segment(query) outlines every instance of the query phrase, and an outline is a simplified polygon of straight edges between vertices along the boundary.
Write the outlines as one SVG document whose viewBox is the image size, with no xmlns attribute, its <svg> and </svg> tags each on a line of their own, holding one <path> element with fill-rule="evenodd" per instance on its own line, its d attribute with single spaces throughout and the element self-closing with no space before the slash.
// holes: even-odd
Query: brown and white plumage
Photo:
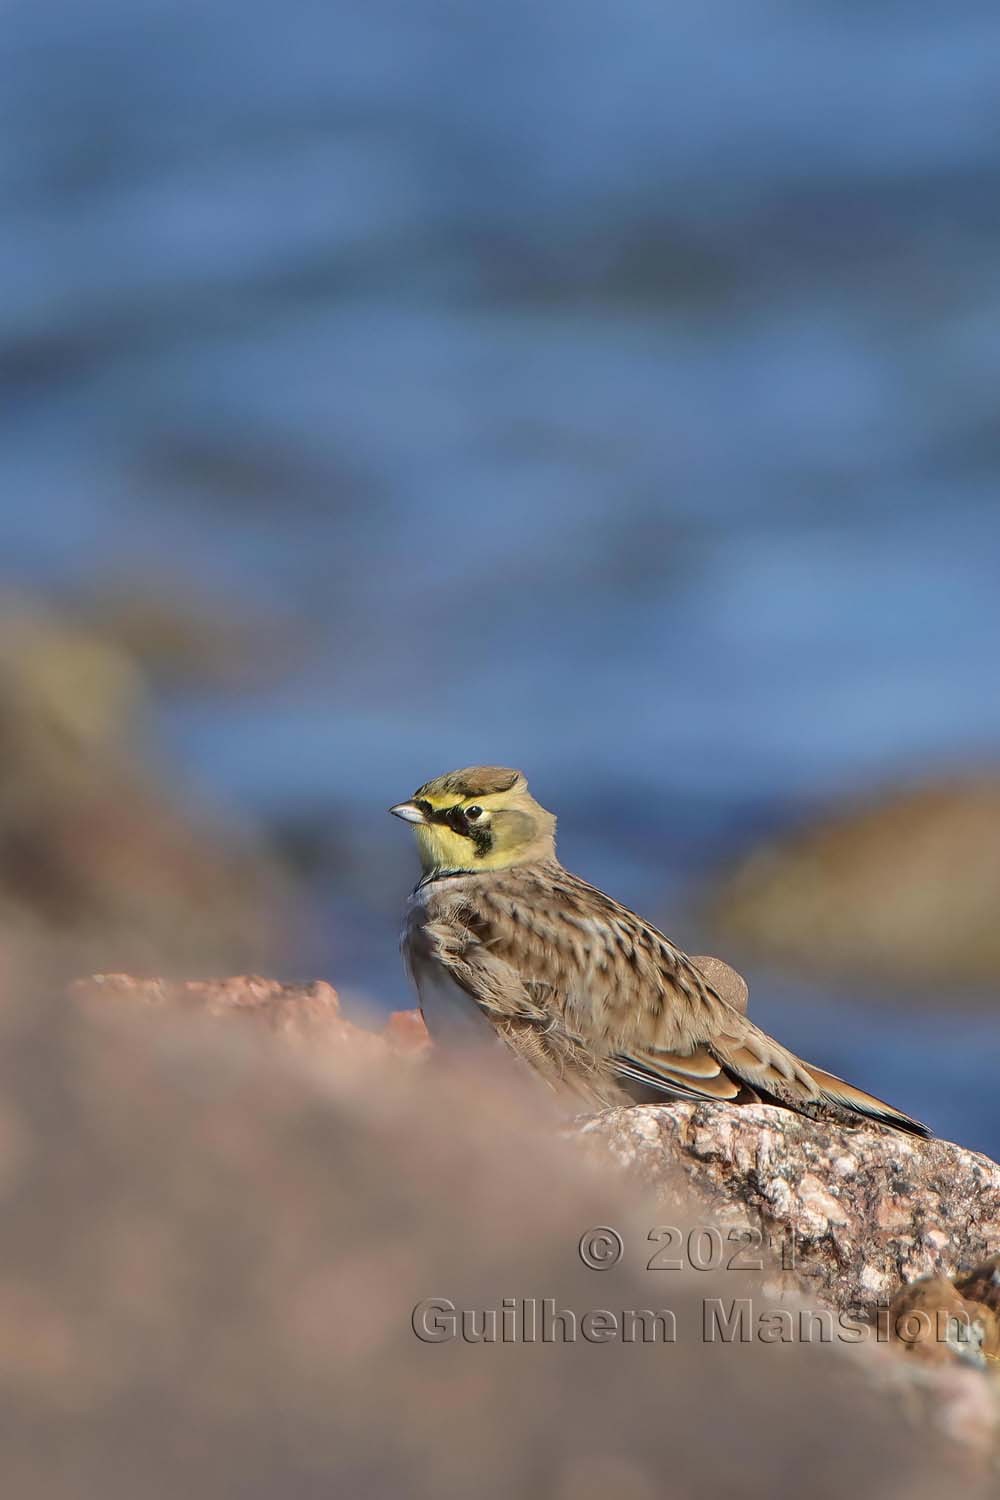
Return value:
<svg viewBox="0 0 1000 1500">
<path fill-rule="evenodd" d="M 861 1116 L 921 1135 L 927 1128 L 872 1096 L 796 1057 L 751 1022 L 740 1005 L 746 986 L 718 960 L 692 960 L 643 918 L 562 867 L 555 855 L 555 819 L 531 797 L 522 774 L 505 768 L 473 767 L 433 780 L 391 811 L 415 824 L 425 871 L 408 907 L 402 943 L 431 1035 L 446 1044 L 506 1048 L 534 1067 L 550 1086 L 594 1105 L 669 1097 L 741 1103 L 761 1099 L 813 1116 L 858 1122 Z"/>
</svg>

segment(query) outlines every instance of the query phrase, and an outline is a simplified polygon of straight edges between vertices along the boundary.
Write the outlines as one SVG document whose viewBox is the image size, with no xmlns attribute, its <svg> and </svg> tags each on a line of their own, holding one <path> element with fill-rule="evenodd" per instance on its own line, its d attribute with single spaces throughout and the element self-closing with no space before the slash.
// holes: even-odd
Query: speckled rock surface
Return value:
<svg viewBox="0 0 1000 1500">
<path fill-rule="evenodd" d="M 930 1273 L 954 1274 L 1000 1249 L 1000 1166 L 985 1157 L 943 1140 L 924 1141 L 880 1128 L 848 1128 L 813 1121 L 774 1107 L 675 1103 L 610 1110 L 583 1122 L 579 1128 L 585 1141 L 608 1151 L 620 1165 L 671 1204 L 682 1185 L 693 1192 L 720 1225 L 743 1231 L 748 1224 L 760 1224 L 763 1265 L 775 1287 L 802 1290 L 821 1303 L 873 1317 L 888 1305 L 903 1283 Z"/>
</svg>

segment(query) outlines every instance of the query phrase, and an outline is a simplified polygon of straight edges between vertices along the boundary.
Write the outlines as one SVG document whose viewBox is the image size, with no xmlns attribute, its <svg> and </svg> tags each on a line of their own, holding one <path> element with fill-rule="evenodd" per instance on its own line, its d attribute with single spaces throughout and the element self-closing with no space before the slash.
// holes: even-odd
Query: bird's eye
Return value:
<svg viewBox="0 0 1000 1500">
<path fill-rule="evenodd" d="M 426 816 L 430 815 L 432 811 L 432 807 L 429 801 L 425 799 L 420 799 L 415 804 L 419 811 Z"/>
<path fill-rule="evenodd" d="M 468 821 L 474 821 L 481 816 L 483 809 L 476 804 L 465 809 L 465 816 Z"/>
</svg>

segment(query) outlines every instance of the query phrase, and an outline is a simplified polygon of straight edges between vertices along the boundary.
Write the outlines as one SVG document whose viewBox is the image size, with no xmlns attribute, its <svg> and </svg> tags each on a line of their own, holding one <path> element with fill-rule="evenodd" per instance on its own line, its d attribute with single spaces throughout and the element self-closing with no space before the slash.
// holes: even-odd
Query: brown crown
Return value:
<svg viewBox="0 0 1000 1500">
<path fill-rule="evenodd" d="M 522 773 L 515 769 L 491 766 L 472 766 L 447 773 L 424 784 L 414 794 L 414 798 L 447 794 L 462 798 L 487 795 L 512 789 L 519 780 L 523 780 Z"/>
</svg>

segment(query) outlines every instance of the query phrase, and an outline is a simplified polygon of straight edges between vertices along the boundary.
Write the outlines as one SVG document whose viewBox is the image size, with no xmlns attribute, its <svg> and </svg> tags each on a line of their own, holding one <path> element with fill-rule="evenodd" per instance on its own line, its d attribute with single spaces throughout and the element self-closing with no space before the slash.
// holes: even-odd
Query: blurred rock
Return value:
<svg viewBox="0 0 1000 1500">
<path fill-rule="evenodd" d="M 249 1023 L 310 1050 L 352 1048 L 375 1060 L 387 1060 L 390 1054 L 420 1054 L 429 1043 L 427 1032 L 419 1010 L 394 1012 L 380 1031 L 373 1031 L 344 1017 L 336 990 L 323 980 L 303 985 L 287 984 L 250 975 L 211 980 L 171 982 L 156 978 L 138 978 L 124 974 L 99 974 L 74 982 L 70 993 L 86 1005 L 113 1003 L 170 1008 L 219 1020 L 234 1019 Z"/>
<path fill-rule="evenodd" d="M 420 1009 L 392 1012 L 384 1030 L 384 1035 L 391 1046 L 400 1051 L 421 1052 L 430 1047 L 430 1039 Z"/>
<path fill-rule="evenodd" d="M 941 1140 L 923 1140 L 879 1127 L 849 1127 L 811 1120 L 776 1107 L 675 1103 L 607 1111 L 582 1124 L 583 1139 L 599 1143 L 626 1171 L 670 1202 L 681 1184 L 694 1191 L 722 1226 L 745 1229 L 749 1214 L 762 1231 L 762 1243 L 756 1250 L 777 1290 L 804 1290 L 817 1302 L 874 1318 L 904 1282 L 929 1272 L 949 1275 L 983 1258 L 1000 1244 L 1000 1167 L 986 1157 Z"/>
<path fill-rule="evenodd" d="M 140 730 L 146 704 L 141 677 L 128 655 L 106 641 L 22 600 L 7 599 L 0 609 L 0 933 L 34 943 L 49 956 L 61 948 L 74 968 L 124 967 L 170 973 L 198 967 L 227 970 L 276 962 L 284 950 L 293 903 L 288 875 L 255 835 L 212 816 L 196 799 L 169 795 L 153 774 L 154 757 Z"/>
<path fill-rule="evenodd" d="M 994 1255 L 971 1270 L 951 1278 L 941 1275 L 923 1277 L 905 1286 L 894 1298 L 890 1312 L 889 1324 L 892 1337 L 908 1352 L 936 1364 L 958 1360 L 1000 1375 L 1000 1255 Z"/>
<path fill-rule="evenodd" d="M 211 1024 L 171 1005 L 81 1007 L 18 989 L 0 1007 L 0 1414 L 5 1492 L 22 1500 L 120 1500 L 237 1495 L 243 1500 L 319 1500 L 335 1493 L 502 1497 L 514 1494 L 712 1497 L 737 1491 L 749 1500 L 802 1489 L 813 1499 L 930 1500 L 958 1482 L 969 1497 L 988 1494 L 989 1420 L 966 1405 L 958 1444 L 940 1423 L 952 1371 L 921 1380 L 878 1348 L 767 1339 L 705 1340 L 705 1300 L 753 1296 L 755 1318 L 775 1311 L 753 1280 L 733 1273 L 645 1272 L 654 1214 L 623 1173 L 596 1173 L 573 1144 L 545 1132 L 488 1085 L 378 1063 L 345 1046 L 342 1067 L 315 1069 L 303 1049 L 276 1046 L 266 1027 Z M 668 1310 L 676 1319 L 676 1339 L 584 1336 L 630 1309 Z M 592 1271 L 576 1249 L 596 1225 L 618 1225 L 624 1252 L 617 1264 Z M 526 1340 L 527 1304 L 548 1299 L 563 1316 L 548 1339 Z M 698 1224 L 683 1196 L 669 1203 L 680 1225 Z"/>
<path fill-rule="evenodd" d="M 897 1344 L 891 1344 L 887 1359 L 880 1361 L 878 1379 L 884 1394 L 892 1393 L 905 1403 L 916 1402 L 936 1429 L 957 1445 L 966 1458 L 978 1454 L 990 1476 L 986 1484 L 995 1495 L 1000 1465 L 1000 1385 L 968 1364 L 958 1364 L 951 1356 L 939 1364 L 899 1358 Z M 951 1494 L 955 1485 L 960 1483 L 961 1466 L 956 1464 L 956 1471 L 943 1493 Z M 878 1356 L 887 1352 L 883 1345 L 874 1351 Z"/>
<path fill-rule="evenodd" d="M 40 772 L 53 781 L 57 773 L 71 779 L 85 766 L 85 753 L 116 748 L 125 733 L 132 732 L 145 697 L 140 673 L 126 654 L 95 632 L 67 625 L 42 606 L 23 597 L 7 595 L 0 599 L 0 730 L 5 758 L 11 757 L 15 771 L 32 756 L 42 759 Z M 12 800 L 13 789 L 5 777 L 1 791 L 5 804 Z"/>
<path fill-rule="evenodd" d="M 215 693 L 267 686 L 288 672 L 290 657 L 301 661 L 307 653 L 302 628 L 249 603 L 245 597 L 228 597 L 196 589 L 190 580 L 151 573 L 139 563 L 133 575 L 100 578 L 78 594 L 73 607 L 85 630 L 95 633 L 137 662 L 155 687 L 209 690 Z"/>
<path fill-rule="evenodd" d="M 984 775 L 974 778 L 945 780 L 890 794 L 859 808 L 848 808 L 751 855 L 720 886 L 710 901 L 714 929 L 770 958 L 820 973 L 871 976 L 895 986 L 994 986 L 1000 972 L 1000 776 Z"/>
</svg>

